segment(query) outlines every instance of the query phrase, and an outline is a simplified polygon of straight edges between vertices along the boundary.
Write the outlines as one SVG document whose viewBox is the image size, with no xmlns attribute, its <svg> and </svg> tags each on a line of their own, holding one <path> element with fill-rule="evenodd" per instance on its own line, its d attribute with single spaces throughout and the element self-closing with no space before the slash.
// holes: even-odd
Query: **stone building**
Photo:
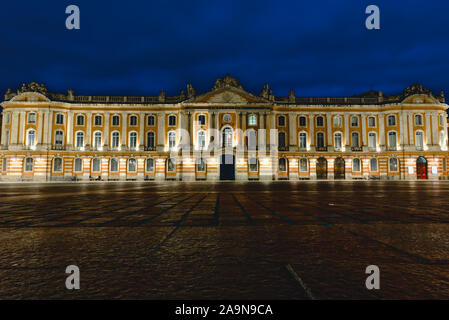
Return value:
<svg viewBox="0 0 449 320">
<path fill-rule="evenodd" d="M 13 92 L 9 89 L 3 102 L 0 154 L 0 179 L 4 181 L 99 180 L 222 180 L 375 179 L 444 179 L 448 176 L 447 165 L 447 107 L 443 93 L 435 95 L 422 85 L 411 85 L 395 96 L 373 91 L 350 97 L 296 97 L 292 90 L 287 97 L 275 97 L 268 85 L 263 86 L 261 93 L 257 95 L 245 91 L 237 79 L 227 75 L 217 80 L 209 92 L 198 94 L 191 84 L 177 96 L 167 96 L 163 91 L 157 96 L 89 96 L 75 95 L 72 89 L 65 94 L 50 93 L 44 85 L 33 82 Z"/>
</svg>

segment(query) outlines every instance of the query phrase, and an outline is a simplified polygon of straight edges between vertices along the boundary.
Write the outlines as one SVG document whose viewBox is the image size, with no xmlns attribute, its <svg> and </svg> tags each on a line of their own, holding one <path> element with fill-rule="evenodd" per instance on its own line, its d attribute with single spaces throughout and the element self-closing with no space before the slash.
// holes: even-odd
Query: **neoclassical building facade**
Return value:
<svg viewBox="0 0 449 320">
<path fill-rule="evenodd" d="M 217 79 L 209 93 L 197 94 L 191 83 L 177 96 L 166 96 L 164 90 L 157 96 L 81 96 L 68 89 L 67 94 L 50 93 L 44 85 L 33 82 L 13 92 L 9 88 L 3 102 L 0 153 L 0 181 L 161 180 L 233 180 L 398 179 L 446 179 L 448 175 L 447 163 L 448 153 L 447 107 L 443 93 L 435 95 L 425 87 L 418 85 L 409 86 L 398 95 L 388 95 L 375 91 L 352 97 L 296 97 L 292 91 L 285 97 L 274 96 L 271 89 L 266 84 L 259 95 L 246 92 L 237 79 L 227 76 Z"/>
</svg>

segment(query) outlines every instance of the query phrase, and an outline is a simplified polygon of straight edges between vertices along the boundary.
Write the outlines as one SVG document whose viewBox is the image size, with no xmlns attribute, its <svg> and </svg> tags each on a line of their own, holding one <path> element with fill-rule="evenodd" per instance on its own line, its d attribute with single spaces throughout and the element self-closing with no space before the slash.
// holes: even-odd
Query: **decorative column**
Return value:
<svg viewBox="0 0 449 320">
<path fill-rule="evenodd" d="M 349 116 L 348 114 L 344 114 L 344 144 L 346 148 L 350 148 L 351 147 L 350 142 L 349 125 Z M 346 151 L 348 151 L 347 149 Z"/>
<path fill-rule="evenodd" d="M 291 113 L 288 114 L 289 124 L 289 145 L 290 151 L 296 151 L 297 149 L 297 144 L 296 123 L 295 114 Z"/>
<path fill-rule="evenodd" d="M 67 148 L 70 150 L 72 147 L 73 141 L 72 143 L 73 131 L 73 115 L 71 111 L 68 111 L 67 113 L 67 117 L 66 134 Z"/>
<path fill-rule="evenodd" d="M 378 123 L 379 127 L 379 143 L 381 150 L 384 146 L 385 148 L 385 135 L 384 120 L 384 116 L 383 114 L 379 114 L 379 119 Z"/>
<path fill-rule="evenodd" d="M 104 143 L 104 148 L 107 150 L 109 143 L 109 128 L 110 114 L 108 113 L 105 114 L 104 127 L 104 140 L 103 145 Z"/>
<path fill-rule="evenodd" d="M 89 112 L 87 114 L 87 118 L 86 135 L 86 149 L 92 144 L 91 141 L 91 136 L 92 118 L 92 114 L 93 113 Z"/>
<path fill-rule="evenodd" d="M 366 130 L 367 126 L 366 124 L 367 118 L 365 114 L 361 114 L 361 118 L 362 134 L 362 146 L 364 149 L 367 145 L 367 135 Z"/>
<path fill-rule="evenodd" d="M 140 119 L 139 136 L 139 143 L 138 150 L 142 151 L 144 150 L 145 142 L 144 132 L 145 120 L 145 115 L 144 113 L 140 113 L 139 115 Z"/>
<path fill-rule="evenodd" d="M 165 114 L 162 112 L 158 112 L 160 113 L 157 113 L 158 120 L 157 121 L 158 128 L 157 129 L 157 147 L 158 151 L 163 151 L 165 146 Z"/>
<path fill-rule="evenodd" d="M 314 123 L 314 115 L 310 114 L 309 117 L 308 126 L 310 135 L 309 140 L 310 138 L 310 147 L 311 151 L 314 151 L 315 145 L 315 140 Z"/>
<path fill-rule="evenodd" d="M 20 116 L 19 132 L 18 143 L 21 144 L 25 144 L 24 141 L 25 132 L 25 128 L 26 118 L 25 120 L 26 115 L 24 111 L 21 111 L 19 112 Z"/>
<path fill-rule="evenodd" d="M 332 119 L 332 115 L 326 115 L 327 125 L 327 144 L 328 148 L 332 147 L 333 143 L 332 145 L 333 138 L 332 140 L 332 122 L 331 124 Z M 330 149 L 329 151 L 331 151 Z"/>
<path fill-rule="evenodd" d="M 121 136 L 122 144 L 122 151 L 127 145 L 127 129 L 128 117 L 128 113 L 124 113 L 123 115 L 122 124 L 122 138 Z"/>
</svg>

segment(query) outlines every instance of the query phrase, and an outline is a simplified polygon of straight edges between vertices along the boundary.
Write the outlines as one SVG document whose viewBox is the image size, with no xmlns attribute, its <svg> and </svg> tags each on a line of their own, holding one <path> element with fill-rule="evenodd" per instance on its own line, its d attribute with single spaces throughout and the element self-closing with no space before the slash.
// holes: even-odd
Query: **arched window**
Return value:
<svg viewBox="0 0 449 320">
<path fill-rule="evenodd" d="M 287 170 L 287 160 L 284 158 L 280 158 L 279 161 L 279 171 L 282 172 L 286 172 Z"/>
<path fill-rule="evenodd" d="M 176 170 L 176 163 L 174 158 L 171 158 L 167 159 L 167 171 L 170 172 L 175 172 Z"/>
<path fill-rule="evenodd" d="M 129 159 L 128 160 L 128 171 L 131 172 L 136 172 L 137 162 L 136 164 L 136 159 L 132 158 L 131 158 Z"/>
<path fill-rule="evenodd" d="M 206 124 L 206 116 L 201 114 L 201 115 L 198 116 L 198 121 L 199 125 L 203 125 L 202 126 Z"/>
<path fill-rule="evenodd" d="M 257 125 L 257 116 L 254 114 L 250 114 L 248 120 L 248 124 L 251 126 L 253 126 Z"/>
<path fill-rule="evenodd" d="M 77 122 L 77 126 L 84 126 L 84 116 L 82 115 L 78 115 L 76 119 L 77 119 L 76 124 Z"/>
<path fill-rule="evenodd" d="M 285 148 L 286 146 L 286 136 L 285 132 L 281 131 L 279 131 L 278 134 L 278 144 L 279 148 Z"/>
<path fill-rule="evenodd" d="M 318 116 L 316 119 L 316 123 L 317 127 L 323 127 L 324 125 L 324 118 L 322 116 Z"/>
<path fill-rule="evenodd" d="M 377 172 L 378 170 L 378 163 L 377 158 L 371 158 L 370 161 L 370 171 Z"/>
<path fill-rule="evenodd" d="M 176 126 L 176 116 L 174 115 L 170 115 L 168 118 L 168 125 L 171 126 Z"/>
<path fill-rule="evenodd" d="M 129 147 L 132 148 L 136 148 L 137 144 L 137 133 L 133 131 L 134 132 L 130 132 L 129 137 Z"/>
<path fill-rule="evenodd" d="M 113 116 L 112 117 L 112 126 L 119 126 L 120 124 L 120 117 L 119 115 L 115 115 Z"/>
<path fill-rule="evenodd" d="M 306 158 L 301 158 L 299 164 L 300 173 L 301 172 L 307 172 L 308 170 L 308 159 Z"/>
<path fill-rule="evenodd" d="M 318 132 L 317 135 L 317 147 L 324 147 L 325 145 L 324 137 L 324 133 L 322 132 Z"/>
<path fill-rule="evenodd" d="M 110 171 L 113 172 L 118 172 L 118 160 L 115 158 L 111 158 L 110 163 Z"/>
<path fill-rule="evenodd" d="M 137 116 L 133 115 L 131 116 L 130 117 L 130 126 L 137 126 Z"/>
<path fill-rule="evenodd" d="M 84 145 L 84 133 L 82 132 L 77 132 L 76 135 L 76 147 L 79 148 L 83 147 Z"/>
<path fill-rule="evenodd" d="M 397 146 L 397 136 L 395 131 L 390 131 L 388 134 L 388 139 L 389 147 L 393 149 L 395 149 Z"/>
<path fill-rule="evenodd" d="M 389 161 L 389 171 L 393 172 L 398 171 L 398 159 L 396 158 L 390 158 Z"/>
<path fill-rule="evenodd" d="M 98 131 L 94 133 L 94 140 L 93 147 L 96 149 L 101 147 L 102 145 L 102 133 Z"/>
<path fill-rule="evenodd" d="M 249 171 L 252 172 L 257 172 L 258 170 L 258 162 L 257 158 L 252 157 L 254 158 L 250 158 L 248 159 L 249 165 Z"/>
<path fill-rule="evenodd" d="M 33 113 L 29 113 L 28 116 L 28 123 L 31 124 L 35 124 L 36 122 L 36 113 L 32 112 Z"/>
<path fill-rule="evenodd" d="M 33 170 L 33 158 L 28 157 L 28 158 L 25 159 L 25 171 L 28 172 L 32 172 Z"/>
<path fill-rule="evenodd" d="M 336 133 L 334 133 L 334 148 L 338 150 L 342 148 L 342 134 L 338 132 Z"/>
<path fill-rule="evenodd" d="M 278 126 L 285 126 L 285 116 L 279 116 L 278 119 Z"/>
<path fill-rule="evenodd" d="M 36 136 L 35 134 L 35 130 L 28 130 L 27 135 L 27 146 L 34 146 L 35 144 L 35 140 Z"/>
<path fill-rule="evenodd" d="M 118 148 L 120 144 L 120 133 L 118 131 L 114 131 L 113 133 L 112 131 L 112 135 L 111 144 L 112 148 Z"/>
<path fill-rule="evenodd" d="M 56 124 L 64 124 L 64 115 L 62 114 L 57 114 L 56 117 Z"/>
<path fill-rule="evenodd" d="M 396 119 L 395 115 L 389 115 L 387 119 L 388 125 L 389 126 L 396 126 Z"/>
<path fill-rule="evenodd" d="M 147 134 L 147 147 L 154 148 L 155 146 L 155 135 L 153 131 L 149 131 Z"/>
<path fill-rule="evenodd" d="M 153 172 L 154 170 L 154 159 L 152 158 L 147 158 L 146 163 L 146 171 L 149 172 Z"/>
<path fill-rule="evenodd" d="M 92 172 L 100 172 L 101 166 L 101 162 L 99 158 L 94 158 L 92 161 Z"/>
<path fill-rule="evenodd" d="M 176 144 L 176 133 L 174 131 L 170 131 L 168 134 L 169 149 L 170 148 L 174 148 Z"/>
<path fill-rule="evenodd" d="M 424 145 L 424 136 L 422 131 L 416 131 L 415 134 L 415 144 L 416 148 L 422 149 Z"/>
<path fill-rule="evenodd" d="M 354 147 L 358 147 L 360 146 L 359 141 L 359 133 L 357 132 L 352 132 L 351 135 L 351 146 Z"/>
<path fill-rule="evenodd" d="M 204 158 L 198 158 L 197 161 L 196 166 L 197 164 L 197 172 L 205 172 L 206 170 L 206 164 Z"/>
<path fill-rule="evenodd" d="M 147 125 L 150 126 L 154 126 L 155 124 L 155 117 L 151 115 L 149 117 L 148 115 L 147 121 Z"/>
<path fill-rule="evenodd" d="M 224 128 L 222 134 L 222 146 L 225 147 L 232 147 L 233 137 L 233 133 L 231 128 L 227 127 L 228 128 Z"/>
<path fill-rule="evenodd" d="M 55 133 L 55 145 L 58 146 L 62 146 L 64 143 L 64 132 L 61 130 L 56 130 Z"/>
<path fill-rule="evenodd" d="M 54 158 L 53 163 L 53 171 L 56 172 L 62 172 L 62 166 L 63 168 L 62 164 L 63 164 L 62 158 L 61 158 L 57 157 L 59 158 Z"/>
<path fill-rule="evenodd" d="M 77 172 L 81 172 L 82 170 L 82 159 L 80 158 L 76 158 L 74 162 L 74 171 Z"/>
<path fill-rule="evenodd" d="M 257 150 L 257 134 L 256 130 L 252 129 L 251 129 L 247 131 L 248 133 L 248 150 Z"/>
<path fill-rule="evenodd" d="M 373 116 L 369 116 L 368 119 L 368 127 L 376 127 L 376 118 Z"/>
<path fill-rule="evenodd" d="M 377 146 L 377 134 L 374 132 L 370 132 L 368 135 L 368 147 L 371 148 L 376 148 Z"/>
<path fill-rule="evenodd" d="M 102 116 L 100 115 L 96 115 L 94 118 L 94 126 L 101 126 L 102 124 Z"/>
<path fill-rule="evenodd" d="M 198 132 L 198 147 L 200 148 L 204 148 L 206 143 L 206 141 L 205 132 L 201 130 L 199 131 Z"/>
<path fill-rule="evenodd" d="M 359 120 L 358 122 L 359 118 L 356 116 L 352 116 L 351 119 L 351 126 L 354 127 L 358 127 L 359 125 Z"/>
<path fill-rule="evenodd" d="M 300 116 L 299 119 L 299 126 L 301 127 L 305 127 L 307 123 L 306 117 L 304 116 Z"/>
<path fill-rule="evenodd" d="M 342 118 L 339 116 L 334 116 L 333 121 L 334 127 L 339 128 L 341 128 L 342 124 Z"/>
<path fill-rule="evenodd" d="M 303 149 L 307 148 L 307 133 L 305 132 L 301 132 L 299 135 L 299 148 Z"/>
<path fill-rule="evenodd" d="M 418 114 L 416 115 L 415 116 L 415 126 L 422 126 L 423 124 L 423 119 L 422 115 Z"/>
<path fill-rule="evenodd" d="M 353 161 L 353 171 L 356 172 L 360 172 L 361 168 L 361 162 L 359 158 L 354 158 Z"/>
</svg>

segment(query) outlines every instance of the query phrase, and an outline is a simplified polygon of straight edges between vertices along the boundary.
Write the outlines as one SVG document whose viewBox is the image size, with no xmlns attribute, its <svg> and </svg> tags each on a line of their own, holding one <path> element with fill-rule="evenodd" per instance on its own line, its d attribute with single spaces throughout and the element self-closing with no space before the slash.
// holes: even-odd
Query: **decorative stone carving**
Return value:
<svg viewBox="0 0 449 320">
<path fill-rule="evenodd" d="M 180 100 L 182 101 L 186 99 L 185 89 L 184 91 L 183 88 L 180 92 Z"/>
<path fill-rule="evenodd" d="M 430 95 L 432 94 L 430 90 L 426 87 L 419 84 L 413 84 L 413 85 L 406 87 L 403 91 L 403 95 L 406 96 L 412 95 L 415 94 L 426 94 Z"/>
<path fill-rule="evenodd" d="M 18 93 L 31 92 L 36 92 L 40 93 L 44 95 L 48 95 L 48 90 L 43 82 L 40 85 L 36 82 L 32 82 L 27 85 L 24 83 L 23 83 L 21 88 Z"/>
<path fill-rule="evenodd" d="M 164 90 L 161 90 L 158 97 L 158 101 L 161 102 L 165 102 L 166 94 Z"/>
<path fill-rule="evenodd" d="M 196 91 L 192 85 L 193 84 L 188 83 L 190 84 L 187 84 L 187 94 L 188 98 L 192 98 L 196 95 Z"/>
<path fill-rule="evenodd" d="M 289 98 L 288 96 L 289 103 L 295 103 L 296 98 L 295 97 L 294 91 L 292 90 L 290 90 L 289 93 Z"/>
<path fill-rule="evenodd" d="M 260 95 L 262 97 L 266 99 L 268 99 L 269 87 L 268 83 L 267 85 L 266 83 L 262 88 Z"/>
<path fill-rule="evenodd" d="M 212 90 L 214 90 L 227 87 L 233 87 L 241 89 L 243 89 L 243 88 L 237 79 L 232 77 L 228 74 L 225 74 L 227 75 L 223 78 L 218 78 L 216 81 Z"/>
</svg>

